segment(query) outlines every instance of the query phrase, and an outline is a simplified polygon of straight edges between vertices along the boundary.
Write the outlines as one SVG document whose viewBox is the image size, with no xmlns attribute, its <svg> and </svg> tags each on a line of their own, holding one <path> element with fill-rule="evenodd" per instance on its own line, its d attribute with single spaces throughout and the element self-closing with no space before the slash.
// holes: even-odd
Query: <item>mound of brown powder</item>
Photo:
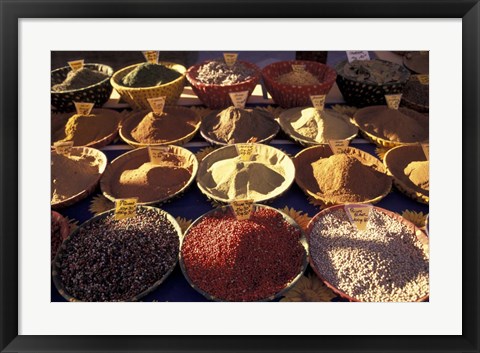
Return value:
<svg viewBox="0 0 480 353">
<path fill-rule="evenodd" d="M 65 137 L 58 139 L 61 141 L 73 141 L 75 146 L 85 146 L 91 143 L 102 139 L 116 131 L 118 124 L 118 120 L 109 115 L 100 115 L 93 114 L 87 115 L 75 114 L 69 118 L 65 126 L 64 132 L 60 131 L 52 138 L 55 140 L 62 135 Z"/>
</svg>

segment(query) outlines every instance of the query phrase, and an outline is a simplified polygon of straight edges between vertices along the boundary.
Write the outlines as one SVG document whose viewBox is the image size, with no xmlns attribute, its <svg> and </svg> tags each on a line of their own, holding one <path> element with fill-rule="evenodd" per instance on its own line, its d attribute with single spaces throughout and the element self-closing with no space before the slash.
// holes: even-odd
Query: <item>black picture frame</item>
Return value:
<svg viewBox="0 0 480 353">
<path fill-rule="evenodd" d="M 480 6 L 478 0 L 388 0 L 379 1 L 329 0 L 298 1 L 290 0 L 249 0 L 232 2 L 224 0 L 195 1 L 191 0 L 89 1 L 84 0 L 64 1 L 48 0 L 28 1 L 0 0 L 1 21 L 0 66 L 0 188 L 1 201 L 0 224 L 1 228 L 0 247 L 1 256 L 0 269 L 0 348 L 2 352 L 198 352 L 274 352 L 368 352 L 372 351 L 391 352 L 479 352 L 479 243 L 478 238 L 479 130 L 479 80 Z M 463 313 L 462 320 L 463 334 L 459 336 L 221 336 L 18 336 L 18 325 L 18 244 L 18 157 L 17 153 L 18 125 L 18 18 L 62 18 L 66 17 L 87 18 L 154 18 L 183 17 L 198 18 L 207 17 L 306 18 L 462 18 L 463 91 L 462 144 L 463 168 L 462 172 L 463 190 L 462 217 Z"/>
</svg>

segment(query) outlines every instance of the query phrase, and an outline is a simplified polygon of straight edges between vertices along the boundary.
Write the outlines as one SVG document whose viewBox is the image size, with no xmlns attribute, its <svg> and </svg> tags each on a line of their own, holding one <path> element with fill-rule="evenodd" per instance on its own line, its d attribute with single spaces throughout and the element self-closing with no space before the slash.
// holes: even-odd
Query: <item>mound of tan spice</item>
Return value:
<svg viewBox="0 0 480 353">
<path fill-rule="evenodd" d="M 428 195 L 429 191 L 429 161 L 413 161 L 407 165 L 407 166 L 404 170 L 404 174 L 414 185 L 420 189 L 422 193 Z"/>
<path fill-rule="evenodd" d="M 389 177 L 384 173 L 378 170 L 373 166 L 365 164 L 357 157 L 345 154 L 335 154 L 328 158 L 322 158 L 316 161 L 311 164 L 313 175 L 317 185 L 311 185 L 309 189 L 320 194 L 324 198 L 336 203 L 355 202 L 363 202 L 374 199 L 384 193 L 390 182 Z"/>
<path fill-rule="evenodd" d="M 321 84 L 317 77 L 305 70 L 302 71 L 293 71 L 281 75 L 275 80 L 279 83 L 289 85 L 310 85 Z"/>
</svg>

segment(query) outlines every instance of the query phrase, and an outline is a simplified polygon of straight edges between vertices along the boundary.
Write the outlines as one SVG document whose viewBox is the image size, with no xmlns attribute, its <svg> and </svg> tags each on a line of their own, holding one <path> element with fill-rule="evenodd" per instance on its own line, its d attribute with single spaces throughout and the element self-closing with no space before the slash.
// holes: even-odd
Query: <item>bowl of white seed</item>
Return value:
<svg viewBox="0 0 480 353">
<path fill-rule="evenodd" d="M 307 237 L 310 254 L 310 265 L 321 280 L 339 296 L 350 301 L 375 302 L 414 302 L 429 300 L 429 245 L 427 235 L 412 223 L 395 213 L 381 208 L 372 206 L 368 216 L 368 222 L 365 230 L 361 230 L 351 221 L 345 205 L 338 205 L 326 209 L 317 214 L 310 222 L 307 229 Z"/>
</svg>

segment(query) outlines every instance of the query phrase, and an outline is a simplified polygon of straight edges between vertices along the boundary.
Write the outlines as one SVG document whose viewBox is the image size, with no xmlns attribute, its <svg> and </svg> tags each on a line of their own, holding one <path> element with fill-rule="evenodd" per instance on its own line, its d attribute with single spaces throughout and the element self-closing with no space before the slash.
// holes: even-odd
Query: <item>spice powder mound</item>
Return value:
<svg viewBox="0 0 480 353">
<path fill-rule="evenodd" d="M 84 88 L 102 81 L 108 77 L 108 75 L 102 72 L 84 67 L 76 71 L 69 71 L 65 80 L 61 83 L 52 86 L 52 91 L 59 92 Z"/>
<path fill-rule="evenodd" d="M 429 161 L 413 161 L 407 165 L 404 171 L 405 176 L 424 194 L 429 195 Z"/>
<path fill-rule="evenodd" d="M 288 73 L 283 74 L 277 77 L 276 81 L 281 84 L 302 86 L 303 85 L 316 85 L 320 84 L 319 79 L 309 72 L 304 70 L 305 71 L 292 71 Z"/>
<path fill-rule="evenodd" d="M 98 219 L 80 228 L 76 236 L 70 237 L 66 243 L 66 248 L 60 252 L 57 266 L 60 278 L 67 293 L 78 300 L 91 302 L 104 301 L 125 301 L 130 300 L 151 287 L 168 273 L 176 263 L 179 250 L 179 239 L 176 229 L 166 216 L 150 209 L 137 208 L 136 216 L 120 220 L 115 220 L 113 212 L 105 218 Z"/>
<path fill-rule="evenodd" d="M 319 218 L 313 227 L 309 236 L 309 248 L 311 259 L 322 278 L 349 296 L 361 301 L 376 302 L 407 302 L 416 301 L 429 294 L 429 259 L 428 250 L 417 238 L 413 228 L 409 227 L 398 220 L 374 208 L 370 213 L 369 223 L 366 231 L 359 231 L 349 220 L 344 209 L 337 209 Z"/>
<path fill-rule="evenodd" d="M 137 88 L 142 87 L 151 87 L 160 85 L 168 83 L 173 81 L 183 75 L 177 71 L 167 67 L 161 64 L 147 63 L 142 63 L 136 67 L 130 72 L 122 79 L 122 85 L 129 87 L 133 87 Z"/>
<path fill-rule="evenodd" d="M 271 209 L 261 208 L 254 211 L 249 220 L 237 220 L 230 210 L 224 213 L 218 212 L 203 218 L 199 223 L 192 227 L 184 239 L 182 246 L 181 254 L 186 272 L 192 283 L 203 291 L 218 299 L 228 301 L 255 301 L 269 298 L 287 287 L 301 271 L 305 255 L 305 251 L 300 242 L 301 232 L 295 227 L 285 221 L 280 213 Z"/>
</svg>

